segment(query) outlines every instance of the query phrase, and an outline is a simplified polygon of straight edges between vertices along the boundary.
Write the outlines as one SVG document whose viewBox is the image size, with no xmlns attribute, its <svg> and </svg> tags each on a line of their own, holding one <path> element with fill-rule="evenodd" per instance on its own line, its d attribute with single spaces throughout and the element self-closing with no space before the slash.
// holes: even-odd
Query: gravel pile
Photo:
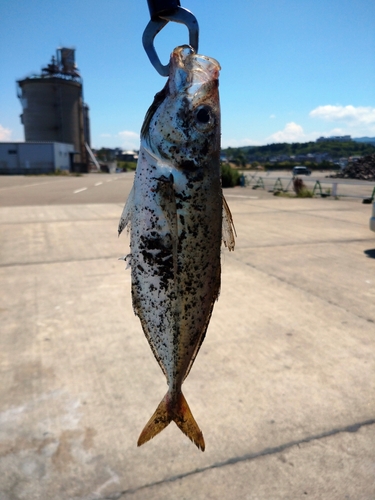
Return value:
<svg viewBox="0 0 375 500">
<path fill-rule="evenodd" d="M 342 171 L 332 175 L 329 177 L 340 178 L 346 178 L 364 180 L 375 181 L 375 154 L 371 155 L 368 155 L 349 163 Z"/>
</svg>

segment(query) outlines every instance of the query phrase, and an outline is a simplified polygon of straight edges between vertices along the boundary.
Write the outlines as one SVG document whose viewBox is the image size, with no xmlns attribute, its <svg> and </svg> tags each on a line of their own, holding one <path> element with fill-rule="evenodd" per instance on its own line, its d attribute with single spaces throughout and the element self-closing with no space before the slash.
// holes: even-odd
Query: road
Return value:
<svg viewBox="0 0 375 500">
<path fill-rule="evenodd" d="M 0 177 L 0 281 L 1 285 L 0 388 L 0 500 L 201 500 L 225 498 L 247 500 L 374 500 L 375 494 L 375 234 L 369 231 L 370 205 L 362 204 L 360 199 L 297 199 L 277 197 L 265 190 L 248 188 L 226 189 L 225 194 L 232 211 L 238 236 L 235 252 L 222 252 L 222 289 L 203 345 L 183 390 L 206 439 L 206 452 L 200 452 L 173 424 L 141 448 L 136 448 L 137 437 L 166 391 L 165 379 L 153 357 L 131 305 L 130 274 L 118 257 L 129 253 L 127 235 L 117 238 L 117 223 L 134 174 L 113 175 L 93 174 L 76 177 Z"/>
<path fill-rule="evenodd" d="M 0 176 L 0 206 L 23 206 L 46 205 L 81 204 L 98 203 L 123 203 L 127 196 L 131 187 L 134 173 L 128 172 L 114 175 L 92 173 L 79 176 Z M 312 189 L 317 180 L 321 183 L 324 193 L 327 188 L 332 187 L 332 182 L 339 183 L 338 194 L 346 197 L 363 198 L 371 196 L 375 183 L 348 179 L 331 179 L 326 177 L 326 173 L 317 172 L 307 177 L 301 177 L 307 186 Z M 289 191 L 292 191 L 292 175 L 288 172 L 270 172 L 268 173 L 247 173 L 248 178 L 251 182 L 250 187 L 254 186 L 259 178 L 263 180 L 266 191 L 273 189 L 277 180 L 280 179 L 284 189 L 289 185 Z M 267 194 L 260 189 L 255 193 L 241 193 L 244 197 L 269 198 Z"/>
<path fill-rule="evenodd" d="M 86 174 L 79 176 L 0 176 L 0 206 L 24 206 L 47 205 L 81 204 L 94 203 L 124 203 L 130 189 L 134 173 L 129 172 L 116 175 L 102 174 Z"/>
</svg>

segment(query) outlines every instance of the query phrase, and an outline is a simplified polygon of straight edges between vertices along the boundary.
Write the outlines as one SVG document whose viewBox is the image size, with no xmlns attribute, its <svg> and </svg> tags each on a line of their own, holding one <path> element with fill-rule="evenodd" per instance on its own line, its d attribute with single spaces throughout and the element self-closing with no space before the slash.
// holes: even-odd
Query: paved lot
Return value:
<svg viewBox="0 0 375 500">
<path fill-rule="evenodd" d="M 287 199 L 249 188 L 225 191 L 234 216 L 238 237 L 235 253 L 223 252 L 222 292 L 214 311 L 206 339 L 183 390 L 206 439 L 206 452 L 200 452 L 173 424 L 142 448 L 135 447 L 138 435 L 166 391 L 164 377 L 152 355 L 130 303 L 130 273 L 117 258 L 127 253 L 127 236 L 117 237 L 117 223 L 132 180 L 131 173 L 117 176 L 92 175 L 74 178 L 47 178 L 0 177 L 0 280 L 1 284 L 0 389 L 0 500 L 102 500 L 106 499 L 131 500 L 190 500 L 223 499 L 270 500 L 301 499 L 374 500 L 375 492 L 375 234 L 368 230 L 370 207 L 357 200 Z"/>
</svg>

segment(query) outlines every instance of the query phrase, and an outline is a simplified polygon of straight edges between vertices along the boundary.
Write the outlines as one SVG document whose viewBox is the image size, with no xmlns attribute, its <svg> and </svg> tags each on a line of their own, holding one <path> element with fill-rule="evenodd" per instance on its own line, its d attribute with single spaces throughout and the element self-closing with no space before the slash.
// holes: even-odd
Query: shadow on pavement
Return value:
<svg viewBox="0 0 375 500">
<path fill-rule="evenodd" d="M 364 253 L 370 258 L 374 258 L 375 260 L 375 249 L 368 249 L 370 250 L 365 250 Z"/>
</svg>

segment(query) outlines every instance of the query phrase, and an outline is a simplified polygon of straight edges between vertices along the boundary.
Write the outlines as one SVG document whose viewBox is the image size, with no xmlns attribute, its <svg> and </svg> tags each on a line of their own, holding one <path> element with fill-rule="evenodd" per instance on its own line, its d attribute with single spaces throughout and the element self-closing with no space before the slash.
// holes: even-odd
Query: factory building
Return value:
<svg viewBox="0 0 375 500">
<path fill-rule="evenodd" d="M 10 143 L 0 142 L 0 174 L 41 174 L 52 173 L 58 171 L 71 171 L 73 167 L 75 152 L 74 145 L 54 142 L 47 143 L 35 142 L 14 142 Z"/>
<path fill-rule="evenodd" d="M 88 171 L 89 158 L 86 145 L 90 146 L 90 132 L 89 109 L 83 100 L 83 82 L 75 63 L 75 48 L 59 48 L 56 55 L 46 67 L 42 69 L 41 74 L 31 76 L 17 81 L 18 89 L 18 94 L 22 107 L 21 121 L 24 126 L 25 142 L 44 142 L 69 144 L 73 145 L 75 151 L 73 169 L 80 171 Z"/>
</svg>

